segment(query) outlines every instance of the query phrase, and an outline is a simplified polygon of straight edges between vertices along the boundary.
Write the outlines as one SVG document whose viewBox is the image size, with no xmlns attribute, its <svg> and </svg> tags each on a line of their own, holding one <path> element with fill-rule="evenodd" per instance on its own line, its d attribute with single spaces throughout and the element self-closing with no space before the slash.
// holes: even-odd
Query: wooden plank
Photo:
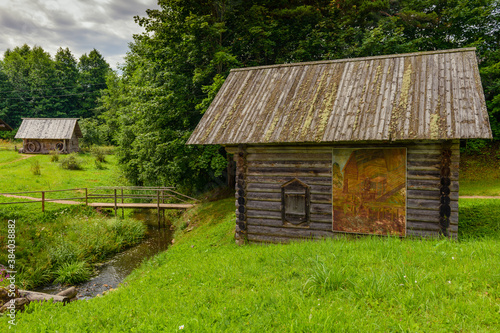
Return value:
<svg viewBox="0 0 500 333">
<path fill-rule="evenodd" d="M 408 154 L 407 156 L 407 160 L 410 161 L 416 161 L 433 163 L 442 161 L 441 160 L 441 152 L 434 152 L 436 153 L 428 154 Z M 452 163 L 455 162 L 459 162 L 460 157 L 456 154 L 452 154 L 451 159 L 450 159 Z"/>
<path fill-rule="evenodd" d="M 280 161 L 284 160 L 297 161 L 332 161 L 332 153 L 311 154 L 297 153 L 296 154 L 290 153 L 291 154 L 277 153 L 273 154 L 273 153 L 264 154 L 258 153 L 260 154 L 249 154 L 247 157 L 248 161 L 274 161 L 278 160 Z"/>
<path fill-rule="evenodd" d="M 425 179 L 434 180 L 439 182 L 441 177 L 440 176 L 440 171 L 437 169 L 429 170 L 425 170 L 413 169 L 407 171 L 407 179 L 416 179 L 414 180 Z M 457 181 L 459 180 L 459 173 L 460 172 L 456 171 L 455 172 L 451 172 L 450 180 Z"/>
<path fill-rule="evenodd" d="M 121 208 L 157 208 L 157 204 L 155 203 L 117 203 L 115 207 Z M 165 209 L 188 209 L 193 207 L 196 205 L 188 204 L 159 204 L 160 208 Z M 114 208 L 116 203 L 89 203 L 88 205 L 92 207 Z"/>
<path fill-rule="evenodd" d="M 248 225 L 258 226 L 281 227 L 301 229 L 319 230 L 330 231 L 332 230 L 332 224 L 331 219 L 329 223 L 311 222 L 306 226 L 300 226 L 288 225 L 284 226 L 281 220 L 274 219 L 256 218 L 247 218 Z"/>
<path fill-rule="evenodd" d="M 264 201 L 272 201 L 281 202 L 281 192 L 249 192 L 246 196 L 247 199 L 250 199 Z M 311 203 L 331 203 L 331 200 L 332 196 L 331 195 L 321 194 L 311 194 Z"/>
<path fill-rule="evenodd" d="M 272 227 L 260 226 L 248 225 L 248 234 L 257 234 L 264 235 L 285 237 L 296 238 L 305 238 L 312 239 L 317 238 L 330 237 L 334 233 L 331 231 L 314 230 L 306 229 L 302 229 L 279 227 Z"/>
<path fill-rule="evenodd" d="M 247 172 L 248 175 L 261 176 L 269 175 L 270 176 L 283 176 L 306 177 L 312 177 L 316 176 L 323 177 L 329 177 L 331 174 L 331 168 L 311 168 L 277 167 L 248 167 Z"/>
<path fill-rule="evenodd" d="M 318 167 L 327 168 L 331 168 L 331 161 L 299 161 L 291 160 L 293 161 L 285 160 L 282 161 L 278 160 L 274 160 L 272 161 L 250 161 L 247 163 L 248 167 L 259 167 L 276 168 L 282 167 L 305 168 L 314 168 Z"/>
<path fill-rule="evenodd" d="M 276 154 L 291 153 L 314 154 L 331 154 L 333 146 L 329 145 L 320 145 L 316 146 L 306 145 L 284 145 L 262 146 L 250 146 L 250 145 L 246 147 L 249 154 Z"/>
<path fill-rule="evenodd" d="M 412 169 L 412 170 L 420 167 L 427 168 L 427 169 L 432 167 L 433 168 L 439 169 L 440 167 L 440 160 L 433 161 L 425 160 L 407 160 L 407 166 Z M 450 167 L 453 171 L 453 169 L 458 169 L 459 165 L 459 161 L 453 161 L 452 159 Z"/>
<path fill-rule="evenodd" d="M 417 190 L 415 189 L 423 190 L 427 190 L 425 189 L 432 190 L 439 190 L 440 186 L 440 182 L 437 182 L 433 180 L 418 180 L 410 179 L 407 181 L 407 185 L 408 189 L 409 189 Z M 449 187 L 451 191 L 457 191 L 459 190 L 458 181 L 452 181 L 450 186 Z"/>
<path fill-rule="evenodd" d="M 301 239 L 284 237 L 275 236 L 261 235 L 248 234 L 247 237 L 248 240 L 253 243 L 288 243 L 292 241 L 301 241 Z"/>
<path fill-rule="evenodd" d="M 424 190 L 408 188 L 407 193 L 407 198 L 410 199 L 424 199 L 439 200 L 440 198 L 440 193 L 438 189 L 434 189 L 430 190 L 428 189 Z M 459 197 L 459 192 L 457 191 L 452 191 L 449 196 L 450 196 L 451 201 L 457 201 Z"/>
<path fill-rule="evenodd" d="M 438 231 L 441 229 L 439 225 L 439 223 L 425 222 L 417 221 L 407 222 L 407 230 L 421 230 Z M 457 232 L 458 230 L 458 225 L 451 225 L 450 223 L 450 227 L 449 230 L 452 231 Z"/>
<path fill-rule="evenodd" d="M 318 177 L 320 176 L 312 177 L 308 176 L 304 177 L 297 177 L 289 175 L 280 176 L 272 175 L 274 176 L 266 175 L 247 175 L 246 179 L 248 183 L 258 183 L 273 184 L 277 184 L 281 185 L 295 178 L 297 178 L 308 185 L 327 185 L 327 186 L 332 184 L 332 180 L 330 175 L 327 177 Z"/>
<path fill-rule="evenodd" d="M 281 202 L 267 201 L 261 201 L 250 199 L 248 199 L 246 205 L 248 211 L 252 210 L 269 211 L 277 211 L 281 212 Z M 332 214 L 332 208 L 331 204 L 311 203 L 311 207 L 310 209 L 311 213 L 324 214 Z"/>
<path fill-rule="evenodd" d="M 439 211 L 425 210 L 407 209 L 407 222 L 413 221 L 418 222 L 430 222 L 439 223 L 440 216 Z M 458 216 L 457 212 L 452 212 L 450 219 L 450 224 L 458 224 Z"/>
<path fill-rule="evenodd" d="M 407 208 L 410 209 L 434 210 L 440 211 L 439 210 L 440 204 L 440 200 L 420 199 L 408 199 L 407 204 Z M 458 211 L 458 201 L 450 201 L 450 206 L 453 212 L 454 211 Z"/>
<path fill-rule="evenodd" d="M 247 189 L 248 192 L 274 192 L 278 191 L 281 192 L 281 186 L 280 184 L 276 184 L 270 183 L 272 184 L 260 183 L 252 183 L 248 182 Z M 310 185 L 310 189 L 311 193 L 323 194 L 327 194 L 332 193 L 332 187 L 330 184 L 329 186 L 325 185 Z"/>
</svg>

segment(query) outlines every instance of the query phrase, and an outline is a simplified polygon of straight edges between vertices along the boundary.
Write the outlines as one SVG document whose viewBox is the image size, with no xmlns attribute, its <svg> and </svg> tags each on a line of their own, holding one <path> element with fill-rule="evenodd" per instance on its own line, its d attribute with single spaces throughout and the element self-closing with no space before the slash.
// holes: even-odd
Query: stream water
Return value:
<svg viewBox="0 0 500 333">
<path fill-rule="evenodd" d="M 148 227 L 147 233 L 145 239 L 139 244 L 113 256 L 108 261 L 98 265 L 97 269 L 98 273 L 89 281 L 76 285 L 78 292 L 78 299 L 87 299 L 92 298 L 112 288 L 116 288 L 126 277 L 146 259 L 151 257 L 160 252 L 166 250 L 171 243 L 172 233 L 169 226 L 158 228 L 156 217 L 156 211 L 153 215 L 146 211 L 145 212 L 135 213 L 133 217 L 144 222 Z M 38 288 L 37 291 L 51 294 L 55 294 L 67 288 L 60 285 L 50 285 L 44 287 Z"/>
</svg>

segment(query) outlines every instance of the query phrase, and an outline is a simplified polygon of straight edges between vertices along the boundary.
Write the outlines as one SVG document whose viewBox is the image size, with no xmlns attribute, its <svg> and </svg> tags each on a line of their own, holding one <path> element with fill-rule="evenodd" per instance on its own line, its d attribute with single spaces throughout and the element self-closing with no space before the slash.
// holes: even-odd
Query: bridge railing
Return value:
<svg viewBox="0 0 500 333">
<path fill-rule="evenodd" d="M 126 186 L 120 187 L 73 188 L 75 189 L 36 191 L 31 191 L 0 193 L 0 196 L 14 198 L 19 200 L 8 202 L 0 202 L 0 205 L 19 204 L 24 204 L 41 202 L 42 206 L 42 211 L 45 211 L 45 202 L 57 202 L 65 204 L 81 204 L 88 205 L 93 202 L 114 203 L 115 213 L 119 202 L 122 204 L 131 202 L 138 203 L 148 202 L 149 203 L 156 203 L 159 209 L 161 204 L 170 203 L 196 203 L 198 200 L 178 192 L 172 187 L 148 187 Z M 49 195 L 57 193 L 57 197 L 49 198 Z M 61 193 L 65 192 L 72 192 L 67 196 Z M 81 192 L 81 196 L 77 195 Z"/>
</svg>

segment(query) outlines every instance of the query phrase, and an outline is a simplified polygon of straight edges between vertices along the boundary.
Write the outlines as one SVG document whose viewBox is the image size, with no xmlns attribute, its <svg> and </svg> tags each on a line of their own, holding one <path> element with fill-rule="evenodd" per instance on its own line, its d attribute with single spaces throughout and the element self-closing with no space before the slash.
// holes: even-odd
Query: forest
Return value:
<svg viewBox="0 0 500 333">
<path fill-rule="evenodd" d="M 500 0 L 301 0 L 283 1 L 255 0 L 251 1 L 229 0 L 158 0 L 160 10 L 148 10 L 145 17 L 135 17 L 136 23 L 146 31 L 134 36 L 125 61 L 117 71 L 112 70 L 98 50 L 93 50 L 76 60 L 69 49 L 60 49 L 53 57 L 40 47 L 23 45 L 6 51 L 0 61 L 0 118 L 17 128 L 22 117 L 79 117 L 86 145 L 116 145 L 118 159 L 130 183 L 136 185 L 175 185 L 191 192 L 201 192 L 224 183 L 224 172 L 227 163 L 224 150 L 217 146 L 189 146 L 185 143 L 232 68 L 310 61 L 471 47 L 476 47 L 483 87 L 495 142 L 500 138 Z M 474 150 L 493 142 L 473 141 L 470 145 Z"/>
</svg>

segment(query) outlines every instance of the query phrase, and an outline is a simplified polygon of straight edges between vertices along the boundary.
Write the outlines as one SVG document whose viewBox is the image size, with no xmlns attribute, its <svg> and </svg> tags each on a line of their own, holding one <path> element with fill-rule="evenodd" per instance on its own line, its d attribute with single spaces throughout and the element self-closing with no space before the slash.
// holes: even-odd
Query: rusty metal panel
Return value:
<svg viewBox="0 0 500 333">
<path fill-rule="evenodd" d="M 232 70 L 221 89 L 208 109 L 187 143 L 194 144 L 311 143 L 318 142 L 432 140 L 471 138 L 492 138 L 474 47 L 462 49 L 326 61 L 245 68 Z"/>
<path fill-rule="evenodd" d="M 78 118 L 23 118 L 23 121 L 15 137 L 19 139 L 71 139 L 74 133 L 78 137 L 82 137 L 82 134 L 78 124 Z"/>
</svg>

